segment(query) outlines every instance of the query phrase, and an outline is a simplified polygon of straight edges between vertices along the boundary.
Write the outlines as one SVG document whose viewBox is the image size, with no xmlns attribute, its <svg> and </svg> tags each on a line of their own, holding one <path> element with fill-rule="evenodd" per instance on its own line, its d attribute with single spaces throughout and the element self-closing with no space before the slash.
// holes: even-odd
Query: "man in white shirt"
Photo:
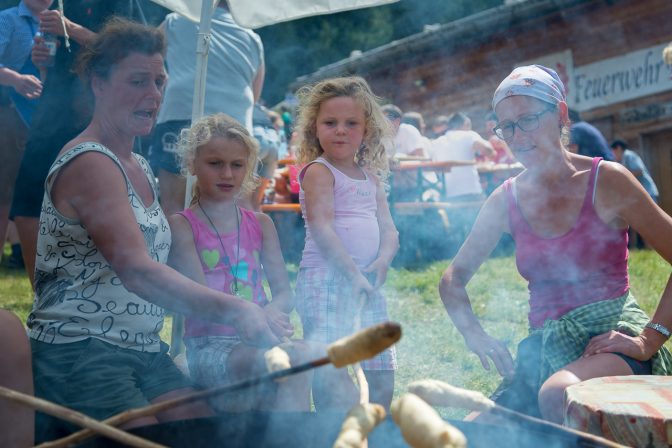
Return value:
<svg viewBox="0 0 672 448">
<path fill-rule="evenodd" d="M 389 103 L 381 108 L 383 112 L 391 122 L 395 131 L 395 138 L 393 143 L 385 145 L 389 158 L 398 155 L 405 155 L 424 156 L 425 152 L 423 148 L 423 144 L 421 132 L 410 124 L 401 123 L 402 113 L 398 107 Z"/>
<path fill-rule="evenodd" d="M 447 125 L 448 129 L 444 135 L 431 142 L 430 153 L 432 160 L 439 161 L 457 160 L 462 161 L 475 160 L 476 155 L 481 154 L 491 156 L 495 153 L 491 144 L 477 133 L 471 129 L 471 121 L 464 113 L 458 112 L 449 116 Z M 483 193 L 478 172 L 475 165 L 471 166 L 453 167 L 450 172 L 445 174 L 446 196 L 451 200 L 466 200 L 464 201 L 483 199 Z"/>
</svg>

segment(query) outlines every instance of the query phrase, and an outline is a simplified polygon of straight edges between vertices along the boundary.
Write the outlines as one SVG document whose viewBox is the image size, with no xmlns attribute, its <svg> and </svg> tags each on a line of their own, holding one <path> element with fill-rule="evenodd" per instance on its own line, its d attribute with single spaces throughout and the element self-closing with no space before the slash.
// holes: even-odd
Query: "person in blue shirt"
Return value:
<svg viewBox="0 0 672 448">
<path fill-rule="evenodd" d="M 8 218 L 15 180 L 19 167 L 28 129 L 33 111 L 42 92 L 42 82 L 39 77 L 39 70 L 32 62 L 30 57 L 34 37 L 39 28 L 39 15 L 50 6 L 53 0 L 22 0 L 16 6 L 0 11 L 0 192 L 0 242 L 4 244 L 8 226 Z M 17 264 L 22 263 L 18 244 L 13 246 L 12 258 Z"/>
<path fill-rule="evenodd" d="M 614 161 L 614 157 L 609 148 L 607 141 L 598 129 L 585 121 L 571 124 L 569 139 L 569 148 L 571 152 L 590 157 L 601 157 L 607 161 Z"/>
<path fill-rule="evenodd" d="M 637 153 L 629 149 L 627 143 L 622 140 L 616 140 L 610 144 L 616 161 L 620 163 L 628 169 L 633 174 L 656 203 L 659 201 L 659 192 L 656 185 L 651 176 L 647 168 L 640 157 Z"/>
</svg>

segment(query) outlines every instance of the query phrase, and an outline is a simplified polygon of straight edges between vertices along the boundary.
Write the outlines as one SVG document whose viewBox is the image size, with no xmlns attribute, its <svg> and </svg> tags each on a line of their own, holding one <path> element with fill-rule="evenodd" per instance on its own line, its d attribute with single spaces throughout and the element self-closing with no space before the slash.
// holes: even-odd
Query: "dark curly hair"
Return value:
<svg viewBox="0 0 672 448">
<path fill-rule="evenodd" d="M 111 17 L 89 45 L 83 48 L 79 55 L 74 71 L 88 84 L 92 75 L 107 80 L 114 65 L 118 63 L 132 53 L 139 53 L 147 55 L 153 55 L 159 53 L 165 56 L 166 48 L 166 42 L 163 33 L 156 28 L 147 26 L 125 19 L 117 17 Z"/>
</svg>

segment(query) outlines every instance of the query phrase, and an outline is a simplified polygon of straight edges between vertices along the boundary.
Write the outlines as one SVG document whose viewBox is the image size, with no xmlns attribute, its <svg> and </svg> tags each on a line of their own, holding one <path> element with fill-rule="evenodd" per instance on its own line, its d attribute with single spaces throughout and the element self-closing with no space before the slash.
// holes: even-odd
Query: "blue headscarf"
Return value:
<svg viewBox="0 0 672 448">
<path fill-rule="evenodd" d="M 510 96 L 527 96 L 536 98 L 542 101 L 556 105 L 560 102 L 566 102 L 565 92 L 565 88 L 557 73 L 552 69 L 539 65 L 530 65 L 516 68 L 500 84 L 496 90 L 493 97 L 492 106 L 493 110 L 500 101 Z"/>
</svg>

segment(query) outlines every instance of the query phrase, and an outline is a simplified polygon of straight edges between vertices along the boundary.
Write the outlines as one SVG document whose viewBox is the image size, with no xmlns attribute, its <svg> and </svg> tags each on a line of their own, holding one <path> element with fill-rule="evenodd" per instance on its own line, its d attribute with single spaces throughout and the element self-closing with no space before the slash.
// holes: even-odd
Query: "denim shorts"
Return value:
<svg viewBox="0 0 672 448">
<path fill-rule="evenodd" d="M 91 338 L 83 341 L 65 344 L 49 344 L 31 339 L 35 390 L 35 395 L 101 420 L 126 410 L 145 406 L 158 397 L 174 390 L 191 387 L 189 380 L 180 372 L 167 353 L 168 345 L 162 342 L 160 352 L 143 352 L 122 348 L 95 338 Z M 36 419 L 36 443 L 51 440 L 78 429 L 70 424 L 37 412 Z"/>
</svg>

